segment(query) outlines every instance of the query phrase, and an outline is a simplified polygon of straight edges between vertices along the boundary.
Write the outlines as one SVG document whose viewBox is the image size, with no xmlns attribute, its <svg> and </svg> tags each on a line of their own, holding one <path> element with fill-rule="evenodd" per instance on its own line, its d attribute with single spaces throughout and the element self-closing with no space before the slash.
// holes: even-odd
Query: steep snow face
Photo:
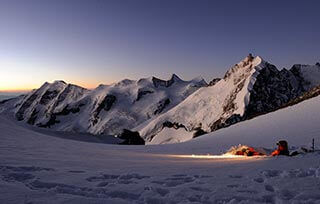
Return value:
<svg viewBox="0 0 320 204">
<path fill-rule="evenodd" d="M 202 134 L 216 130 L 236 123 L 245 120 L 285 107 L 291 104 L 295 104 L 298 98 L 299 102 L 312 96 L 316 96 L 314 88 L 320 85 L 320 68 L 319 64 L 313 65 L 294 65 L 290 70 L 284 69 L 280 71 L 273 65 L 264 61 L 259 57 L 249 56 L 230 69 L 221 80 L 215 80 L 211 87 L 203 88 L 196 92 L 176 107 L 169 112 L 149 123 L 141 132 L 142 136 L 151 144 L 168 143 L 175 141 L 185 141 Z M 175 138 L 169 138 L 169 134 L 164 134 L 163 131 L 168 132 L 168 128 L 180 129 L 176 133 Z M 194 133 L 193 137 L 189 135 L 191 131 Z"/>
<path fill-rule="evenodd" d="M 174 126 L 176 129 L 181 128 L 190 131 L 201 129 L 207 132 L 211 131 L 212 127 L 217 120 L 224 118 L 228 118 L 232 115 L 238 114 L 243 115 L 245 111 L 245 108 L 249 101 L 250 91 L 252 89 L 259 71 L 264 68 L 265 62 L 259 57 L 255 57 L 247 56 L 244 60 L 237 64 L 228 71 L 223 79 L 217 82 L 214 86 L 202 88 L 191 95 L 176 107 L 152 121 L 144 128 L 140 131 L 142 136 L 149 142 L 166 126 Z"/>
<path fill-rule="evenodd" d="M 39 126 L 42 126 L 50 121 L 52 114 L 62 111 L 71 101 L 77 100 L 83 96 L 87 91 L 86 89 L 73 85 L 69 84 L 69 85 L 62 81 L 56 81 L 52 83 L 46 83 L 42 85 L 39 89 L 33 91 L 27 95 L 21 100 L 15 104 L 15 115 L 17 119 L 21 121 L 25 121 L 33 126 L 35 124 Z"/>
<path fill-rule="evenodd" d="M 88 129 L 90 133 L 99 134 L 103 133 L 108 134 L 119 134 L 124 128 L 129 129 L 133 129 L 142 123 L 171 109 L 199 88 L 206 85 L 202 80 L 198 80 L 184 81 L 175 75 L 172 75 L 171 79 L 167 81 L 153 77 L 141 79 L 137 81 L 129 80 L 124 80 L 111 86 L 102 86 L 92 92 L 88 97 L 93 104 L 88 107 L 92 107 L 86 111 L 90 112 L 84 115 L 91 116 L 84 121 L 89 121 L 89 125 Z"/>
<path fill-rule="evenodd" d="M 199 78 L 189 81 L 183 81 L 177 75 L 172 75 L 171 79 L 166 81 L 153 77 L 141 79 L 137 81 L 126 79 L 111 85 L 102 85 L 91 91 L 60 81 L 56 81 L 52 84 L 46 83 L 38 89 L 33 91 L 24 97 L 17 98 L 7 102 L 0 104 L 0 111 L 14 111 L 15 115 L 18 120 L 23 121 L 35 126 L 50 128 L 61 131 L 83 132 L 87 132 L 95 134 L 119 134 L 124 128 L 131 129 L 152 118 L 165 112 L 176 105 L 199 88 L 207 85 L 204 80 Z"/>
</svg>

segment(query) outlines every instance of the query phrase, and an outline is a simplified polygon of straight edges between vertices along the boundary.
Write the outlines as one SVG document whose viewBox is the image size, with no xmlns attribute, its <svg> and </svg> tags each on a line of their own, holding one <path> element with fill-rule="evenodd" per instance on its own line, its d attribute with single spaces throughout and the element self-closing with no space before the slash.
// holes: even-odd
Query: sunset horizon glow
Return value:
<svg viewBox="0 0 320 204">
<path fill-rule="evenodd" d="M 314 64 L 320 61 L 320 46 L 316 42 L 320 42 L 320 28 L 318 21 L 318 9 L 320 5 L 320 1 L 300 1 L 296 0 L 286 1 L 262 1 L 258 4 L 251 0 L 234 1 L 230 0 L 220 1 L 165 0 L 159 1 L 138 0 L 134 1 L 127 0 L 91 1 L 86 0 L 68 1 L 59 0 L 53 1 L 32 0 L 28 1 L 16 0 L 2 0 L 0 8 L 0 92 L 23 92 L 38 88 L 47 81 L 63 80 L 92 90 L 100 84 L 110 84 L 125 79 L 136 80 L 153 76 L 163 79 L 167 79 L 174 73 L 184 80 L 189 80 L 201 76 L 208 82 L 217 77 L 222 77 L 227 70 L 236 63 L 240 61 L 250 53 L 261 56 L 265 60 L 273 64 L 279 69 L 285 68 L 290 69 L 293 64 Z"/>
</svg>

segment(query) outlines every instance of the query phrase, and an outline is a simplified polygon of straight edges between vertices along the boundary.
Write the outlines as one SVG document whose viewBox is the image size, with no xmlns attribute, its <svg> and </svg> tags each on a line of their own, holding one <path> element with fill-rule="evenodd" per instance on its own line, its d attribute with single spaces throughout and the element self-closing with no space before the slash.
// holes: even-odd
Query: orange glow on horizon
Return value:
<svg viewBox="0 0 320 204">
<path fill-rule="evenodd" d="M 52 83 L 56 80 L 62 80 L 68 83 L 77 85 L 88 89 L 92 89 L 96 88 L 100 84 L 109 84 L 114 82 L 118 80 L 118 78 L 114 76 L 110 76 L 98 75 L 83 71 L 78 73 L 74 73 L 71 68 L 69 71 L 68 68 L 63 66 L 51 65 L 41 61 L 31 61 L 23 59 L 18 60 L 9 58 L 0 58 L 0 68 L 4 67 L 7 69 L 1 69 L 0 80 L 0 92 L 27 92 L 40 87 L 46 82 Z M 59 69 L 56 67 L 64 67 L 64 69 L 60 68 Z"/>
<path fill-rule="evenodd" d="M 33 90 L 33 89 L 37 89 L 41 87 L 45 82 L 42 83 L 38 85 L 34 85 L 34 84 L 27 86 L 17 86 L 10 88 L 12 87 L 4 87 L 0 86 L 0 92 L 5 93 L 14 93 L 29 92 Z M 73 84 L 90 90 L 94 89 L 100 85 L 101 84 L 111 84 L 109 83 L 100 83 L 96 82 L 86 83 L 80 82 L 76 83 L 65 81 L 67 83 Z M 49 81 L 49 83 L 53 83 L 53 81 Z"/>
</svg>

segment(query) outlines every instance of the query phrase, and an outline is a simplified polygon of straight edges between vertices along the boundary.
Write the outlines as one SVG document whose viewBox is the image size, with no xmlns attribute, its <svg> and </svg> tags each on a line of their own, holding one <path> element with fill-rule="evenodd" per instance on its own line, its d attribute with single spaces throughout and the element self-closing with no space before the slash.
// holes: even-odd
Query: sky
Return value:
<svg viewBox="0 0 320 204">
<path fill-rule="evenodd" d="M 0 92 L 10 92 L 26 90 L 37 88 L 46 81 L 62 80 L 89 88 L 94 88 L 99 84 L 109 84 L 126 78 L 135 79 L 152 76 L 167 79 L 174 73 L 186 80 L 201 76 L 208 81 L 216 77 L 221 77 L 233 65 L 241 60 L 250 53 L 257 55 L 275 65 L 280 69 L 284 67 L 289 68 L 295 63 L 314 64 L 320 60 L 320 17 L 319 13 L 320 1 L 316 0 L 301 1 L 289 0 L 270 0 L 266 1 L 242 0 L 226 0 L 222 1 L 200 0 L 0 0 Z"/>
</svg>

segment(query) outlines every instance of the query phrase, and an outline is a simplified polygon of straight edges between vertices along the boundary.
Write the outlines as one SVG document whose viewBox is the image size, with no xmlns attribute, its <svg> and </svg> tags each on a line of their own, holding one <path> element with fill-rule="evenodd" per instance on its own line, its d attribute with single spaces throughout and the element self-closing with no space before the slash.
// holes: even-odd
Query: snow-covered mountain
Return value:
<svg viewBox="0 0 320 204">
<path fill-rule="evenodd" d="M 147 144 L 157 144 L 183 142 L 203 134 L 285 107 L 315 96 L 320 94 L 320 64 L 312 65 L 295 65 L 289 70 L 285 69 L 279 70 L 273 65 L 265 61 L 260 56 L 254 57 L 251 54 L 240 62 L 229 69 L 223 78 L 215 78 L 208 85 L 200 76 L 190 81 L 184 81 L 174 74 L 169 80 L 162 80 L 155 77 L 144 78 L 135 81 L 126 79 L 111 85 L 101 85 L 93 90 L 88 90 L 78 86 L 59 81 L 44 84 L 39 88 L 26 95 L 0 102 L 0 112 L 14 114 L 17 120 L 36 126 L 60 131 L 79 132 L 85 132 L 94 134 L 117 135 L 125 129 L 138 131 Z"/>
<path fill-rule="evenodd" d="M 206 82 L 200 77 L 190 81 L 183 81 L 177 75 L 172 75 L 171 79 L 167 80 L 163 80 L 153 77 L 140 79 L 136 81 L 126 79 L 111 85 L 101 85 L 93 90 L 88 90 L 78 86 L 66 83 L 62 81 L 56 81 L 52 83 L 45 83 L 39 88 L 24 96 L 21 96 L 11 100 L 1 102 L 0 107 L 0 112 L 13 112 L 17 120 L 26 122 L 29 124 L 61 131 L 86 132 L 94 134 L 118 134 L 124 129 L 131 129 L 152 118 L 167 111 L 179 103 L 202 86 L 207 86 Z"/>
<path fill-rule="evenodd" d="M 149 144 L 172 143 L 186 141 L 205 133 L 210 132 L 253 117 L 276 110 L 284 106 L 291 101 L 304 94 L 320 84 L 320 68 L 319 63 L 313 66 L 307 65 L 295 65 L 289 70 L 284 69 L 280 71 L 273 65 L 265 61 L 260 56 L 254 57 L 250 55 L 231 68 L 225 75 L 223 79 L 215 79 L 210 86 L 201 88 L 191 95 L 178 105 L 166 113 L 161 115 L 140 130 L 140 134 Z"/>
</svg>

